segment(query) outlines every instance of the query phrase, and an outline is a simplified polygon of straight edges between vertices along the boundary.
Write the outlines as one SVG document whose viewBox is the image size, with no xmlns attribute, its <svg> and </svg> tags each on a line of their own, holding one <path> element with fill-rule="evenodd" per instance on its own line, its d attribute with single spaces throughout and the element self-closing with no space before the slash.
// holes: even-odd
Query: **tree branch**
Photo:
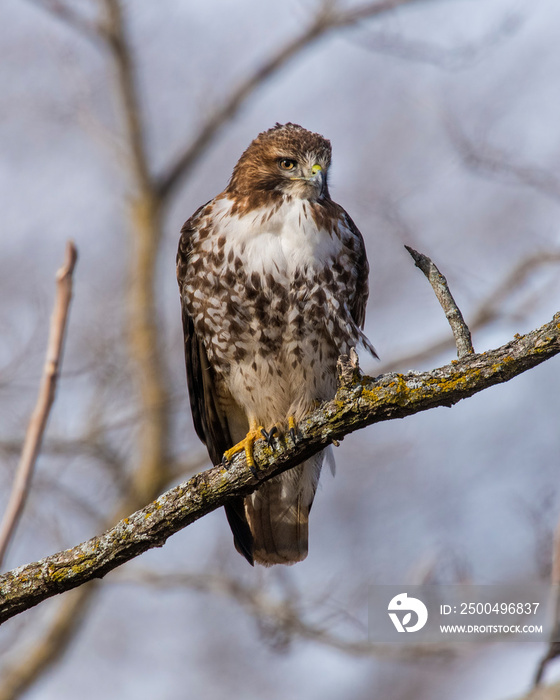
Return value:
<svg viewBox="0 0 560 700">
<path fill-rule="evenodd" d="M 263 83 L 282 68 L 291 60 L 331 31 L 354 25 L 365 19 L 382 15 L 401 6 L 413 4 L 422 0 L 383 0 L 382 2 L 368 3 L 360 7 L 343 12 L 335 12 L 329 3 L 325 2 L 310 26 L 274 54 L 233 90 L 231 94 L 200 128 L 191 141 L 182 151 L 178 157 L 160 177 L 157 186 L 157 191 L 162 204 L 168 199 L 181 180 L 186 177 L 222 126 L 234 117 L 244 103 Z"/>
<path fill-rule="evenodd" d="M 383 31 L 353 40 L 355 44 L 369 51 L 386 54 L 398 58 L 419 64 L 424 63 L 448 71 L 460 71 L 470 67 L 496 49 L 505 41 L 509 40 L 523 28 L 528 16 L 516 11 L 509 11 L 497 25 L 485 33 L 476 40 L 460 43 L 452 47 L 448 47 L 429 41 L 404 36 L 400 33 Z"/>
<path fill-rule="evenodd" d="M 470 319 L 469 327 L 473 333 L 484 328 L 499 318 L 503 317 L 519 319 L 519 313 L 507 313 L 502 309 L 507 302 L 522 286 L 526 281 L 530 274 L 548 264 L 556 265 L 560 264 L 560 251 L 551 250 L 539 252 L 520 260 L 478 305 L 474 311 L 468 315 Z M 389 362 L 382 363 L 382 369 L 386 371 L 403 367 L 412 367 L 428 360 L 435 355 L 450 350 L 454 344 L 454 339 L 449 337 L 443 337 L 426 347 L 414 352 L 392 358 Z"/>
<path fill-rule="evenodd" d="M 44 433 L 56 393 L 70 303 L 72 296 L 72 277 L 77 258 L 77 251 L 72 241 L 66 245 L 65 259 L 63 265 L 56 274 L 56 298 L 51 319 L 45 364 L 37 401 L 29 422 L 19 463 L 17 468 L 12 491 L 0 528 L 0 566 L 12 537 L 19 522 L 29 491 L 35 463 L 40 450 Z"/>
<path fill-rule="evenodd" d="M 550 662 L 560 656 L 560 614 L 560 523 L 558 521 L 554 535 L 552 555 L 551 584 L 553 588 L 555 598 L 553 610 L 553 617 L 549 644 L 547 650 L 538 663 L 534 679 L 534 688 L 540 687 L 544 674 Z"/>
<path fill-rule="evenodd" d="M 129 180 L 136 190 L 135 194 L 145 195 L 152 192 L 152 186 L 145 146 L 145 136 L 133 55 L 127 36 L 124 21 L 120 0 L 102 0 L 105 10 L 104 33 L 113 63 L 115 86 L 126 144 L 129 152 Z"/>
<path fill-rule="evenodd" d="M 112 584 L 131 583 L 146 585 L 162 590 L 182 587 L 204 593 L 219 595 L 233 600 L 250 615 L 275 648 L 285 649 L 293 638 L 305 639 L 353 656 L 373 656 L 391 659 L 408 660 L 430 657 L 449 656 L 457 652 L 451 645 L 402 645 L 373 643 L 365 639 L 350 639 L 330 631 L 327 626 L 309 621 L 298 598 L 291 590 L 282 597 L 274 597 L 267 593 L 264 587 L 258 584 L 249 585 L 222 573 L 159 572 L 134 570 L 110 579 Z"/>
<path fill-rule="evenodd" d="M 87 20 L 69 6 L 58 0 L 28 0 L 35 6 L 48 13 L 70 28 L 80 33 L 93 43 L 99 46 L 104 38 L 103 28 L 96 23 Z"/>
<path fill-rule="evenodd" d="M 156 277 L 162 231 L 159 206 L 149 169 L 133 53 L 127 35 L 120 0 L 102 0 L 105 8 L 106 22 L 105 32 L 112 57 L 116 90 L 129 157 L 128 181 L 133 191 L 129 201 L 128 218 L 131 251 L 128 268 L 127 341 L 129 355 L 135 367 L 133 378 L 140 398 L 142 421 L 138 437 L 138 450 L 142 457 L 134 475 L 134 497 L 138 503 L 144 503 L 153 498 L 164 486 L 169 477 L 167 470 L 167 452 L 169 440 L 169 414 L 170 398 L 166 367 L 162 347 L 162 335 L 159 331 L 156 292 Z"/>
<path fill-rule="evenodd" d="M 523 336 L 518 336 L 502 347 L 482 354 L 470 354 L 443 367 L 422 373 L 395 374 L 358 378 L 355 372 L 350 383 L 340 387 L 334 399 L 324 404 L 299 425 L 300 436 L 295 445 L 289 436 L 278 440 L 274 451 L 261 441 L 256 442 L 255 453 L 260 475 L 256 479 L 247 467 L 243 452 L 236 455 L 228 469 L 217 466 L 199 474 L 160 496 L 157 500 L 126 518 L 105 533 L 73 548 L 58 553 L 0 576 L 0 623 L 52 596 L 79 586 L 85 582 L 100 577 L 150 548 L 162 546 L 168 537 L 233 498 L 251 493 L 264 481 L 300 463 L 333 442 L 356 430 L 378 422 L 404 417 L 439 406 L 450 406 L 489 387 L 506 381 L 560 353 L 560 311 L 549 323 Z"/>
<path fill-rule="evenodd" d="M 511 154 L 485 143 L 481 144 L 476 144 L 471 141 L 457 123 L 449 118 L 447 125 L 450 138 L 467 167 L 486 177 L 497 179 L 505 183 L 529 187 L 543 195 L 557 201 L 560 199 L 560 180 L 556 175 L 541 167 L 530 165 L 515 163 Z"/>
<path fill-rule="evenodd" d="M 39 638 L 35 638 L 33 645 L 12 664 L 2 670 L 0 689 L 0 700 L 13 700 L 19 697 L 30 688 L 52 664 L 61 659 L 72 639 L 86 617 L 87 610 L 94 602 L 101 587 L 99 581 L 94 581 L 77 589 L 66 596 L 63 603 L 50 619 L 48 627 Z"/>
<path fill-rule="evenodd" d="M 458 307 L 450 291 L 446 278 L 439 270 L 430 258 L 418 252 L 409 246 L 405 244 L 406 249 L 414 260 L 416 266 L 422 271 L 429 281 L 451 327 L 457 348 L 457 356 L 460 358 L 468 354 L 474 353 L 470 332 Z"/>
<path fill-rule="evenodd" d="M 134 452 L 140 456 L 135 468 L 130 474 L 129 488 L 118 504 L 107 526 L 156 497 L 173 476 L 168 471 L 169 419 L 170 404 L 166 368 L 161 347 L 162 336 L 159 331 L 155 279 L 160 250 L 161 230 L 158 202 L 154 191 L 145 144 L 145 137 L 136 77 L 134 54 L 128 40 L 120 0 L 99 0 L 104 10 L 98 29 L 103 41 L 100 45 L 108 48 L 112 64 L 117 107 L 127 153 L 127 186 L 130 194 L 127 213 L 130 234 L 127 279 L 127 351 L 134 367 L 133 380 L 139 395 L 139 424 Z M 63 602 L 47 629 L 26 653 L 26 663 L 13 665 L 1 671 L 0 700 L 13 700 L 51 664 L 62 657 L 86 616 L 80 613 L 93 598 L 82 589 L 77 595 Z"/>
</svg>

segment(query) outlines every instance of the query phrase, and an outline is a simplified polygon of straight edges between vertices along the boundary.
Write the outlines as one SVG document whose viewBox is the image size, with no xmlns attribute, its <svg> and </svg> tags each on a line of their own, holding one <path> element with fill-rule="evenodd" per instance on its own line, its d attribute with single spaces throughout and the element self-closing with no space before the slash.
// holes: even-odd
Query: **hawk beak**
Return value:
<svg viewBox="0 0 560 700">
<path fill-rule="evenodd" d="M 294 181 L 298 180 L 306 183 L 311 186 L 313 190 L 317 195 L 321 195 L 323 192 L 325 184 L 325 173 L 321 165 L 315 164 L 309 168 L 304 169 L 304 176 L 294 176 L 289 179 Z"/>
<path fill-rule="evenodd" d="M 323 177 L 324 176 L 322 166 L 318 164 L 314 164 L 311 169 L 310 175 L 306 179 L 314 184 L 318 183 L 322 185 Z"/>
<path fill-rule="evenodd" d="M 322 165 L 316 164 L 311 167 L 308 175 L 303 177 L 294 176 L 289 179 L 294 181 L 301 180 L 313 183 L 314 184 L 318 182 L 322 183 L 324 176 Z"/>
<path fill-rule="evenodd" d="M 313 183 L 314 184 L 318 182 L 322 183 L 324 175 L 322 166 L 318 164 L 314 164 L 308 172 L 305 177 L 291 177 L 290 180 L 301 180 Z"/>
<path fill-rule="evenodd" d="M 321 165 L 317 164 L 314 164 L 311 169 L 311 175 L 305 179 L 315 186 L 318 190 L 322 192 L 324 184 L 324 176 L 325 174 Z"/>
</svg>

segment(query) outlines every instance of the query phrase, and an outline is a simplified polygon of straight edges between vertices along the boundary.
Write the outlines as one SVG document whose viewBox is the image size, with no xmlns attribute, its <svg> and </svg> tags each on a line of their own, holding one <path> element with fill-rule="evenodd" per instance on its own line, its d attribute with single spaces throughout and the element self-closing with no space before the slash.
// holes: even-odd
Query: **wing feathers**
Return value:
<svg viewBox="0 0 560 700">
<path fill-rule="evenodd" d="M 183 227 L 177 259 L 177 275 L 181 293 L 181 298 L 187 380 L 191 408 L 195 430 L 199 438 L 206 446 L 213 465 L 219 464 L 225 451 L 234 444 L 231 438 L 226 416 L 220 407 L 215 387 L 215 377 L 214 372 L 208 361 L 203 342 L 196 334 L 193 321 L 188 312 L 186 302 L 183 295 L 183 288 L 186 282 L 188 259 L 191 247 L 190 242 L 198 214 L 202 211 L 202 207 Z M 246 519 L 243 498 L 234 499 L 225 506 L 226 515 L 234 536 L 234 543 L 237 550 L 253 565 L 253 539 Z"/>
</svg>

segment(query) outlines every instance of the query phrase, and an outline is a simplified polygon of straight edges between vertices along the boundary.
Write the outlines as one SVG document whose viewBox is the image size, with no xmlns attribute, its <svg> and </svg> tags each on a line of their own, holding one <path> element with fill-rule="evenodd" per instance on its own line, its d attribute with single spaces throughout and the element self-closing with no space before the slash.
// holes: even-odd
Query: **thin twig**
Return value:
<svg viewBox="0 0 560 700">
<path fill-rule="evenodd" d="M 152 196 L 152 187 L 145 142 L 145 130 L 140 102 L 135 62 L 131 47 L 127 35 L 123 11 L 119 0 L 103 0 L 105 12 L 104 32 L 112 61 L 114 83 L 125 139 L 129 153 L 128 172 L 129 180 L 136 190 L 135 196 Z"/>
<path fill-rule="evenodd" d="M 548 264 L 556 265 L 560 264 L 560 251 L 552 250 L 540 252 L 519 261 L 487 295 L 479 304 L 477 308 L 470 314 L 469 328 L 473 331 L 479 331 L 500 318 L 518 318 L 519 314 L 512 312 L 506 314 L 503 309 L 508 300 L 517 292 L 526 281 L 530 274 Z M 405 367 L 414 367 L 443 352 L 449 351 L 455 344 L 454 339 L 446 336 L 419 350 L 392 358 L 390 362 L 382 363 L 380 371 L 384 372 Z"/>
<path fill-rule="evenodd" d="M 55 398 L 70 303 L 72 296 L 72 277 L 77 258 L 77 251 L 72 241 L 67 243 L 63 266 L 58 271 L 56 277 L 57 290 L 54 308 L 51 320 L 45 364 L 37 402 L 29 423 L 9 502 L 0 529 L 0 565 L 17 526 L 29 492 L 33 471 L 51 408 Z"/>
<path fill-rule="evenodd" d="M 169 392 L 158 324 L 155 276 L 158 260 L 158 247 L 161 240 L 161 224 L 150 175 L 150 166 L 145 147 L 144 128 L 139 99 L 135 56 L 127 36 L 125 18 L 118 0 L 99 0 L 100 12 L 99 25 L 95 27 L 103 41 L 97 43 L 110 53 L 118 113 L 121 119 L 123 144 L 126 150 L 127 188 L 131 193 L 127 214 L 130 232 L 127 285 L 129 300 L 127 308 L 128 354 L 135 368 L 133 379 L 139 394 L 141 427 L 138 431 L 138 444 L 135 450 L 141 457 L 129 479 L 129 488 L 106 523 L 106 527 L 155 498 L 173 476 L 168 469 L 171 465 L 167 452 L 169 441 Z M 54 620 L 50 621 L 47 629 L 25 653 L 25 664 L 17 663 L 1 671 L 0 700 L 13 700 L 21 694 L 21 688 L 25 688 L 62 657 L 85 618 L 85 603 L 91 598 L 80 590 L 75 603 L 62 604 Z"/>
<path fill-rule="evenodd" d="M 148 570 L 137 570 L 133 568 L 132 572 L 128 569 L 108 581 L 112 584 L 140 584 L 154 587 L 162 590 L 183 587 L 203 593 L 219 595 L 232 599 L 250 614 L 261 628 L 265 628 L 286 644 L 296 637 L 315 642 L 353 656 L 378 656 L 391 659 L 410 660 L 422 657 L 438 657 L 454 655 L 459 649 L 450 645 L 403 645 L 371 643 L 367 640 L 349 639 L 331 632 L 326 625 L 315 624 L 306 620 L 300 605 L 290 595 L 274 598 L 265 591 L 262 586 L 246 584 L 222 573 L 157 572 Z"/>
<path fill-rule="evenodd" d="M 92 579 L 98 578 L 151 548 L 161 546 L 173 534 L 234 498 L 249 494 L 265 481 L 309 458 L 337 439 L 368 425 L 407 416 L 439 406 L 450 406 L 487 388 L 505 382 L 560 353 L 560 312 L 550 322 L 524 336 L 518 336 L 504 346 L 478 355 L 470 354 L 446 366 L 422 373 L 390 374 L 375 378 L 365 377 L 339 389 L 334 399 L 324 404 L 298 425 L 300 438 L 294 446 L 291 440 L 279 439 L 273 449 L 259 440 L 255 445 L 255 458 L 260 469 L 256 478 L 249 469 L 243 451 L 235 456 L 227 470 L 220 465 L 199 474 L 163 494 L 154 502 L 126 517 L 105 533 L 75 547 L 0 575 L 0 623 L 54 595 L 75 588 Z"/>
<path fill-rule="evenodd" d="M 553 544 L 552 559 L 551 582 L 555 597 L 553 611 L 554 616 L 548 649 L 540 660 L 534 678 L 534 688 L 538 687 L 541 683 L 546 669 L 550 661 L 560 656 L 560 549 L 560 520 L 556 528 Z"/>
<path fill-rule="evenodd" d="M 40 679 L 42 675 L 64 656 L 69 644 L 87 616 L 88 609 L 93 605 L 101 588 L 101 581 L 92 581 L 69 594 L 50 618 L 47 629 L 42 631 L 41 635 L 35 635 L 34 644 L 26 649 L 12 664 L 2 669 L 0 689 L 0 700 L 13 700 L 22 697 L 24 693 Z"/>
<path fill-rule="evenodd" d="M 381 2 L 367 3 L 360 7 L 344 12 L 336 12 L 325 2 L 307 29 L 290 41 L 267 60 L 251 75 L 236 87 L 223 103 L 201 127 L 177 158 L 159 178 L 157 189 L 161 203 L 165 202 L 180 182 L 186 176 L 202 155 L 222 126 L 234 117 L 245 102 L 263 83 L 282 68 L 291 60 L 331 31 L 351 26 L 368 18 L 380 16 L 401 6 L 414 4 L 420 0 L 385 0 Z"/>
<path fill-rule="evenodd" d="M 543 195 L 556 201 L 560 200 L 560 180 L 554 172 L 542 167 L 514 162 L 512 154 L 486 143 L 475 143 L 469 139 L 456 121 L 449 117 L 447 121 L 447 128 L 451 141 L 461 156 L 466 166 L 486 177 L 497 179 L 508 184 L 518 185 L 529 187 Z"/>
<path fill-rule="evenodd" d="M 466 355 L 474 353 L 470 332 L 456 303 L 451 293 L 446 279 L 441 273 L 431 259 L 410 247 L 405 244 L 406 249 L 415 261 L 415 265 L 425 274 L 431 285 L 451 327 L 455 339 L 457 350 L 457 355 L 460 359 Z"/>
<path fill-rule="evenodd" d="M 474 41 L 461 43 L 454 47 L 449 48 L 433 42 L 404 36 L 400 33 L 383 31 L 351 39 L 353 43 L 367 50 L 388 55 L 418 64 L 423 63 L 448 71 L 460 71 L 471 67 L 484 58 L 492 51 L 496 50 L 503 42 L 509 40 L 514 36 L 526 25 L 528 15 L 513 11 L 506 14 L 499 24 Z"/>
<path fill-rule="evenodd" d="M 99 25 L 86 19 L 73 9 L 59 0 L 28 0 L 35 6 L 48 13 L 55 18 L 72 29 L 76 30 L 97 46 L 101 46 L 101 42 L 104 37 L 102 27 Z"/>
</svg>

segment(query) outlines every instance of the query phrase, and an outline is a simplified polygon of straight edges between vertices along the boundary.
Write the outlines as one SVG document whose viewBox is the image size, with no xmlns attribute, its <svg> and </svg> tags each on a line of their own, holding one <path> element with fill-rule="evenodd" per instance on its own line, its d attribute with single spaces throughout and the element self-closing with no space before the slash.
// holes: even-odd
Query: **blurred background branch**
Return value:
<svg viewBox="0 0 560 700">
<path fill-rule="evenodd" d="M 65 260 L 56 275 L 56 296 L 51 321 L 44 369 L 36 405 L 29 421 L 19 463 L 15 475 L 11 494 L 0 527 L 0 568 L 7 549 L 18 525 L 30 490 L 35 463 L 41 448 L 44 433 L 52 406 L 54 402 L 60 370 L 70 304 L 72 296 L 73 273 L 77 258 L 77 252 L 73 243 L 69 242 L 66 247 Z"/>
<path fill-rule="evenodd" d="M 40 373 L 47 268 L 58 237 L 77 237 L 84 262 L 74 305 L 72 343 L 66 348 L 64 381 L 35 478 L 42 497 L 31 499 L 8 559 L 15 565 L 90 537 L 206 463 L 188 418 L 173 262 L 179 227 L 193 210 L 221 189 L 235 159 L 253 136 L 276 121 L 297 121 L 333 140 L 335 156 L 331 186 L 364 233 L 372 267 L 368 333 L 385 361 L 382 372 L 450 358 L 455 346 L 434 303 L 402 257 L 402 243 L 411 244 L 441 261 L 479 346 L 493 346 L 544 321 L 558 305 L 557 156 L 555 45 L 560 12 L 551 0 L 535 4 L 391 2 L 298 4 L 224 3 L 118 3 L 114 0 L 34 0 L 6 6 L 0 77 L 6 107 L 0 118 L 4 204 L 0 286 L 1 481 L 13 472 Z M 548 530 L 557 507 L 557 371 L 543 368 L 450 412 L 439 411 L 358 434 L 338 451 L 337 484 L 326 484 L 316 505 L 313 557 L 295 570 L 258 573 L 265 596 L 284 580 L 301 620 L 309 620 L 300 592 L 326 587 L 352 607 L 349 586 L 364 589 L 372 579 L 400 580 L 412 560 L 429 560 L 436 575 L 456 579 L 444 552 L 451 552 L 474 577 L 531 576 L 533 537 L 528 519 L 510 518 L 518 491 L 533 505 L 544 490 L 552 502 L 539 527 Z M 165 669 L 157 679 L 159 695 L 176 697 L 188 672 L 195 688 L 201 673 L 206 676 L 200 695 L 221 697 L 233 685 L 249 699 L 305 695 L 461 700 L 482 676 L 501 675 L 504 696 L 517 694 L 523 667 L 531 677 L 536 662 L 498 650 L 463 657 L 459 664 L 404 664 L 397 660 L 342 660 L 318 638 L 291 655 L 283 646 L 282 610 L 266 622 L 284 657 L 268 657 L 242 615 L 260 615 L 249 603 L 236 614 L 221 595 L 203 608 L 186 590 L 169 606 L 172 591 L 125 594 L 95 582 L 3 626 L 0 698 L 64 698 L 76 693 L 137 698 L 146 689 L 148 667 Z M 186 559 L 217 567 L 220 575 L 237 581 L 237 563 L 221 518 L 208 518 L 148 557 L 156 571 Z M 401 224 L 379 214 L 378 202 L 397 201 Z M 80 680 L 93 659 L 100 671 L 88 691 Z M 254 572 L 239 574 L 239 587 L 255 593 Z M 338 639 L 327 623 L 318 630 Z M 219 654 L 221 676 L 211 672 Z M 446 133 L 447 114 L 457 115 Z M 76 636 L 88 619 L 87 635 Z"/>
<path fill-rule="evenodd" d="M 222 573 L 209 572 L 193 573 L 176 571 L 163 573 L 131 567 L 126 571 L 121 571 L 109 579 L 108 583 L 115 585 L 137 585 L 148 586 L 160 591 L 177 588 L 183 588 L 202 593 L 224 597 L 233 600 L 253 619 L 262 638 L 276 650 L 284 651 L 295 641 L 300 639 L 313 642 L 356 657 L 371 656 L 392 659 L 409 660 L 436 657 L 449 657 L 460 653 L 457 647 L 438 645 L 416 647 L 412 645 L 403 647 L 371 643 L 366 639 L 351 639 L 329 632 L 329 626 L 309 621 L 306 617 L 314 612 L 313 607 L 295 597 L 291 588 L 286 589 L 281 596 L 272 597 L 263 584 L 250 584 Z M 321 612 L 327 601 L 322 600 L 320 608 Z"/>
<path fill-rule="evenodd" d="M 533 189 L 537 192 L 556 201 L 560 200 L 560 178 L 554 173 L 542 167 L 519 163 L 513 154 L 490 144 L 480 139 L 470 139 L 456 119 L 448 117 L 447 122 L 447 127 L 450 138 L 467 167 L 471 168 L 482 176 L 498 180 L 505 183 Z"/>
<path fill-rule="evenodd" d="M 167 200 L 181 180 L 187 177 L 219 131 L 226 123 L 232 120 L 255 91 L 288 63 L 310 47 L 330 32 L 348 27 L 370 18 L 380 16 L 401 6 L 410 5 L 426 0 L 386 0 L 374 3 L 367 3 L 361 7 L 345 11 L 336 9 L 337 3 L 324 0 L 307 28 L 274 53 L 251 75 L 232 91 L 223 103 L 207 121 L 201 125 L 190 143 L 182 150 L 177 158 L 159 178 L 158 191 L 162 201 Z"/>
<path fill-rule="evenodd" d="M 133 376 L 140 403 L 140 420 L 136 427 L 137 444 L 132 454 L 140 456 L 139 465 L 124 483 L 121 464 L 115 472 L 115 454 L 97 451 L 97 455 L 116 475 L 119 483 L 128 487 L 120 503 L 106 521 L 106 527 L 156 497 L 170 479 L 177 476 L 168 453 L 170 438 L 169 410 L 171 401 L 168 374 L 163 357 L 157 307 L 156 273 L 161 252 L 162 215 L 179 183 L 189 175 L 190 170 L 209 147 L 221 127 L 233 117 L 256 89 L 293 57 L 329 31 L 351 25 L 369 17 L 383 14 L 401 5 L 411 4 L 417 0 L 386 0 L 380 3 L 371 3 L 347 12 L 336 12 L 334 3 L 322 3 L 308 29 L 276 53 L 226 99 L 223 106 L 202 125 L 190 144 L 157 182 L 153 180 L 146 148 L 146 137 L 138 91 L 135 61 L 127 34 L 120 0 L 97 0 L 100 12 L 95 20 L 87 19 L 72 6 L 57 0 L 33 0 L 34 4 L 108 51 L 120 124 L 126 146 L 126 179 L 128 191 L 126 212 L 129 241 L 127 284 L 128 309 L 126 322 L 129 356 L 135 368 Z M 26 663 L 4 668 L 0 685 L 0 698 L 14 700 L 39 678 L 44 670 L 61 659 L 85 617 L 79 610 L 91 603 L 97 588 L 95 584 L 75 593 L 68 601 L 61 604 L 53 622 L 39 641 L 26 652 Z"/>
</svg>

